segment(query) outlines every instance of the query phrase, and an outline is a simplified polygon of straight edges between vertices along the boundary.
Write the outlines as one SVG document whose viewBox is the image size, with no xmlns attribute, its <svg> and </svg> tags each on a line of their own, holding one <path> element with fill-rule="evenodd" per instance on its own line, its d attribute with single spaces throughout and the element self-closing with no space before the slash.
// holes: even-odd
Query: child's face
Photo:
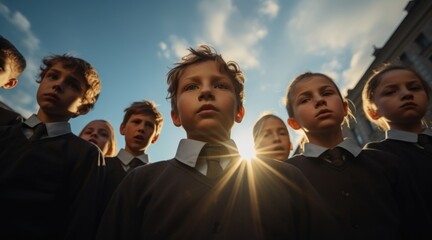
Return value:
<svg viewBox="0 0 432 240">
<path fill-rule="evenodd" d="M 259 135 L 257 139 L 256 151 L 258 156 L 264 156 L 282 161 L 288 159 L 289 154 L 291 149 L 291 144 L 288 130 L 285 124 L 281 120 L 271 117 L 265 120 L 260 131 Z"/>
<path fill-rule="evenodd" d="M 107 125 L 106 123 L 99 121 L 95 121 L 88 124 L 80 136 L 81 138 L 90 142 L 91 142 L 99 147 L 105 156 L 107 153 L 109 149 L 109 141 L 111 138 L 111 134 L 115 133 L 111 133 L 110 129 Z"/>
<path fill-rule="evenodd" d="M 291 102 L 292 106 L 293 106 L 294 118 L 290 118 L 289 123 L 294 129 L 303 129 L 306 134 L 313 133 L 326 132 L 330 130 L 340 130 L 341 125 L 347 113 L 347 104 L 341 99 L 335 86 L 329 79 L 319 76 L 314 76 L 298 82 L 293 90 Z"/>
<path fill-rule="evenodd" d="M 403 129 L 408 124 L 421 124 L 421 120 L 427 111 L 428 99 L 426 92 L 418 76 L 411 71 L 398 69 L 387 72 L 382 77 L 379 84 L 376 89 L 373 100 L 376 108 L 376 115 L 373 117 L 377 119 L 383 117 L 390 126 L 390 128 Z"/>
<path fill-rule="evenodd" d="M 173 122 L 176 126 L 183 126 L 189 139 L 199 140 L 207 142 L 224 141 L 230 139 L 231 129 L 235 121 L 240 123 L 243 117 L 244 109 L 238 111 L 237 107 L 238 105 L 234 85 L 227 75 L 220 72 L 218 63 L 211 61 L 207 61 L 199 63 L 193 64 L 185 69 L 179 80 L 176 99 L 177 101 L 177 112 L 172 111 L 171 114 Z"/>
<path fill-rule="evenodd" d="M 12 68 L 10 64 L 10 60 L 1 56 L 1 52 L 0 54 L 0 87 L 7 89 L 13 88 L 16 84 L 17 83 L 17 79 L 11 77 L 12 72 Z"/>
<path fill-rule="evenodd" d="M 64 68 L 61 63 L 57 63 L 48 70 L 41 80 L 37 93 L 37 99 L 40 109 L 37 116 L 44 121 L 68 121 L 73 116 L 79 113 L 78 109 L 82 103 L 82 97 L 85 90 L 85 80 L 79 77 L 71 70 Z"/>
<path fill-rule="evenodd" d="M 136 156 L 143 154 L 149 145 L 157 140 L 158 136 L 156 133 L 156 126 L 155 117 L 151 115 L 141 114 L 132 114 L 126 123 L 120 126 L 120 133 L 125 136 L 125 140 L 126 144 L 125 150 L 132 154 Z"/>
</svg>

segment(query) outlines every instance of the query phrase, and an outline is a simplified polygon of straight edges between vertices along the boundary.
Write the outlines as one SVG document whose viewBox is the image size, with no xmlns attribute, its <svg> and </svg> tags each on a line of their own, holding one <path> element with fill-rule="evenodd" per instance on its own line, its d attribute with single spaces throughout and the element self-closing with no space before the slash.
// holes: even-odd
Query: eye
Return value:
<svg viewBox="0 0 432 240">
<path fill-rule="evenodd" d="M 198 87 L 196 84 L 189 84 L 183 87 L 184 92 L 185 91 L 191 91 L 199 88 Z"/>
<path fill-rule="evenodd" d="M 75 79 L 68 79 L 65 81 L 65 85 L 68 87 L 69 87 L 75 91 L 79 91 L 78 92 L 82 91 L 82 89 L 81 85 L 79 81 Z"/>
<path fill-rule="evenodd" d="M 334 94 L 334 91 L 330 90 L 327 90 L 323 92 L 322 95 L 325 96 L 330 96 Z"/>
<path fill-rule="evenodd" d="M 46 79 L 51 80 L 57 80 L 58 78 L 58 74 L 57 74 L 53 72 L 48 72 L 45 77 Z"/>
<path fill-rule="evenodd" d="M 298 100 L 298 104 L 304 104 L 310 101 L 312 99 L 308 98 L 301 98 Z"/>
<path fill-rule="evenodd" d="M 412 91 L 416 91 L 423 90 L 423 86 L 419 83 L 415 83 L 408 87 L 408 89 Z"/>
<path fill-rule="evenodd" d="M 229 89 L 229 85 L 227 83 L 221 82 L 219 82 L 214 85 L 215 88 L 224 89 Z"/>
<path fill-rule="evenodd" d="M 389 96 L 395 93 L 396 91 L 392 89 L 387 89 L 389 90 L 386 90 L 382 92 L 382 95 L 387 96 Z"/>
<path fill-rule="evenodd" d="M 288 132 L 284 130 L 280 130 L 279 133 L 279 135 L 286 136 L 284 135 L 288 135 Z"/>
<path fill-rule="evenodd" d="M 155 128 L 155 125 L 154 124 L 150 122 L 146 122 L 145 125 L 147 127 L 153 129 Z"/>
</svg>

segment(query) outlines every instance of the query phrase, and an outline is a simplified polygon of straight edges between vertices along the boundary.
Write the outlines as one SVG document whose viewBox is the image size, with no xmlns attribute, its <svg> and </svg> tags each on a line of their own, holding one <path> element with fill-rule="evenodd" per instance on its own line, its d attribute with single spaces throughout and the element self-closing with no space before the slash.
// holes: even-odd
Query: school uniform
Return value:
<svg viewBox="0 0 432 240">
<path fill-rule="evenodd" d="M 337 146 L 341 154 L 338 162 L 333 162 L 328 149 L 306 142 L 303 154 L 294 156 L 286 161 L 300 169 L 322 197 L 340 225 L 345 239 L 429 239 L 430 235 L 425 228 L 430 225 L 430 221 L 425 214 L 416 211 L 424 209 L 419 198 L 418 193 L 413 190 L 412 183 L 404 170 L 400 165 L 396 156 L 382 151 L 367 149 L 363 150 L 350 140 L 346 139 Z"/>
<path fill-rule="evenodd" d="M 298 169 L 281 162 L 267 159 L 263 160 L 241 161 L 236 146 L 232 140 L 225 142 L 227 154 L 219 160 L 220 174 L 210 177 L 211 167 L 201 156 L 207 143 L 188 139 L 181 139 L 174 159 L 156 162 L 133 170 L 125 177 L 111 199 L 100 225 L 97 239 L 240 239 L 338 239 L 339 233 L 336 224 L 328 212 L 324 209 L 320 198 Z"/>
<path fill-rule="evenodd" d="M 65 122 L 47 123 L 45 133 L 38 139 L 32 139 L 37 131 L 40 121 L 37 116 L 33 115 L 23 123 L 0 127 L 0 227 L 0 239 L 92 239 L 96 230 L 99 204 L 104 173 L 104 160 L 102 154 L 96 146 L 72 134 L 69 123 Z"/>
<path fill-rule="evenodd" d="M 149 156 L 145 153 L 139 156 L 134 156 L 128 152 L 124 149 L 121 149 L 118 154 L 114 157 L 109 157 L 105 158 L 106 164 L 106 177 L 104 189 L 103 194 L 103 209 L 107 205 L 112 195 L 122 180 L 126 175 L 129 172 L 134 168 L 138 166 L 144 165 L 149 163 Z M 139 162 L 134 164 L 133 163 L 135 158 Z"/>
<path fill-rule="evenodd" d="M 397 155 L 402 159 L 404 164 L 411 174 L 414 182 L 427 205 L 427 209 L 431 217 L 432 215 L 432 179 L 431 175 L 432 167 L 432 151 L 421 145 L 418 140 L 420 134 L 397 130 L 391 130 L 386 132 L 386 136 L 385 139 L 379 142 L 372 142 L 366 145 L 365 148 L 377 149 L 393 153 Z M 421 134 L 429 138 L 432 142 L 432 130 L 426 128 Z"/>
<path fill-rule="evenodd" d="M 0 107 L 0 126 L 7 125 L 12 125 L 17 123 L 21 123 L 23 120 L 22 116 L 21 115 L 17 113 L 4 108 Z"/>
</svg>

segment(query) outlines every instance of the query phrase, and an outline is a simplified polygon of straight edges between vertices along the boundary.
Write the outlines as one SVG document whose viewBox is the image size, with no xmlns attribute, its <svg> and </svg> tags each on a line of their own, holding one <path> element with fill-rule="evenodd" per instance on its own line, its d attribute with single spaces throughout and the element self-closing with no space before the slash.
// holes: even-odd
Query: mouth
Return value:
<svg viewBox="0 0 432 240">
<path fill-rule="evenodd" d="M 318 113 L 318 114 L 315 115 L 315 117 L 319 117 L 328 115 L 333 111 L 331 111 L 327 109 L 322 109 L 324 110 L 320 110 Z"/>
<path fill-rule="evenodd" d="M 400 108 L 406 108 L 417 107 L 417 104 L 413 102 L 410 102 L 406 103 L 400 106 Z"/>
<path fill-rule="evenodd" d="M 273 151 L 284 151 L 285 150 L 282 146 L 278 146 L 274 148 Z"/>
<path fill-rule="evenodd" d="M 57 94 L 53 93 L 47 93 L 45 94 L 44 95 L 44 96 L 50 98 L 50 99 L 59 100 L 59 98 Z"/>
<path fill-rule="evenodd" d="M 197 112 L 197 113 L 206 112 L 211 112 L 216 111 L 217 113 L 218 109 L 216 107 L 210 104 L 204 104 L 206 105 L 201 106 Z"/>
<path fill-rule="evenodd" d="M 138 135 L 133 138 L 141 141 L 144 140 L 144 136 L 140 135 Z"/>
<path fill-rule="evenodd" d="M 97 141 L 94 139 L 89 139 L 88 141 L 93 143 L 96 144 L 97 144 Z"/>
</svg>

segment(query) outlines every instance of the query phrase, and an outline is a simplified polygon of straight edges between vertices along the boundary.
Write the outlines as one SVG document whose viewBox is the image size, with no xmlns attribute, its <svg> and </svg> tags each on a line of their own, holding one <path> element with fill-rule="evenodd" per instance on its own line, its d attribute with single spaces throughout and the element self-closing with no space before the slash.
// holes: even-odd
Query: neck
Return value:
<svg viewBox="0 0 432 240">
<path fill-rule="evenodd" d="M 333 148 L 343 141 L 343 135 L 341 130 L 337 131 L 336 131 L 326 134 L 319 133 L 319 134 L 306 133 L 306 135 L 310 143 L 321 146 L 327 148 Z"/>
<path fill-rule="evenodd" d="M 70 117 L 54 115 L 52 114 L 47 114 L 43 111 L 40 108 L 36 116 L 41 120 L 41 121 L 45 123 L 56 122 L 68 122 L 70 119 Z"/>
<path fill-rule="evenodd" d="M 422 120 L 411 123 L 398 124 L 390 123 L 389 122 L 390 129 L 400 130 L 403 131 L 417 133 L 417 134 L 422 132 L 423 131 L 423 127 L 421 121 Z"/>
</svg>

